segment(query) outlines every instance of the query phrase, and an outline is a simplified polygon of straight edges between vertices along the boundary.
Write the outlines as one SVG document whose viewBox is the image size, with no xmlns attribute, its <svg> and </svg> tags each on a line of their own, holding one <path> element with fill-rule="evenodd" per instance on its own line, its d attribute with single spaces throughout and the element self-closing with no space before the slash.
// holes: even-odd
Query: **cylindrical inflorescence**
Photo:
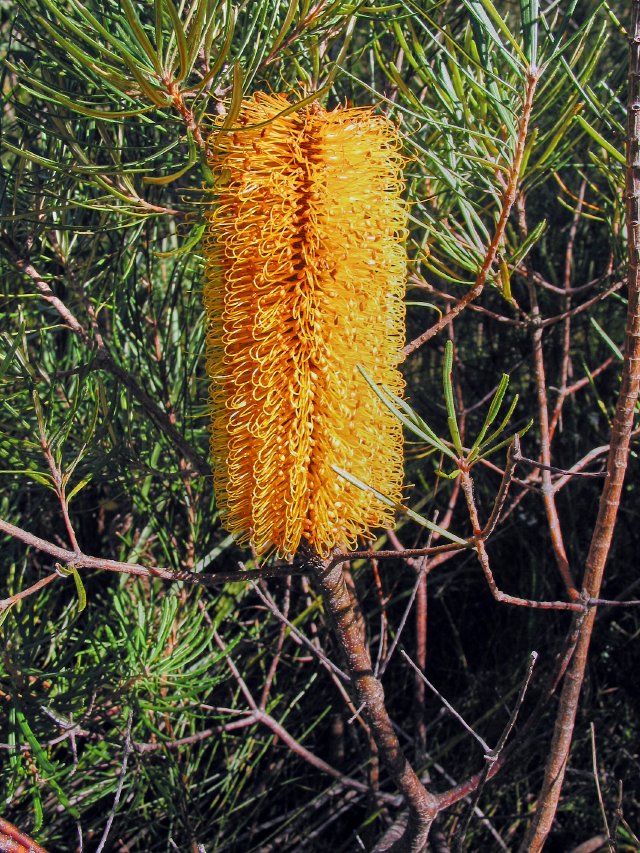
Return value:
<svg viewBox="0 0 640 853">
<path fill-rule="evenodd" d="M 400 395 L 404 384 L 398 368 L 404 337 L 404 307 L 406 220 L 399 136 L 391 122 L 367 109 L 325 109 L 315 104 L 281 116 L 290 104 L 285 96 L 259 93 L 243 102 L 233 130 L 215 130 L 208 141 L 216 184 L 216 204 L 208 213 L 204 299 L 208 320 L 207 366 L 212 382 L 211 444 L 217 501 L 227 529 L 262 554 L 275 548 L 281 556 L 292 557 L 303 539 L 323 557 L 338 545 L 355 546 L 357 537 L 392 521 L 393 511 L 373 493 L 353 485 L 334 470 L 340 468 L 397 503 L 401 498 L 403 468 L 401 424 L 366 384 L 358 365 L 377 383 Z"/>
</svg>

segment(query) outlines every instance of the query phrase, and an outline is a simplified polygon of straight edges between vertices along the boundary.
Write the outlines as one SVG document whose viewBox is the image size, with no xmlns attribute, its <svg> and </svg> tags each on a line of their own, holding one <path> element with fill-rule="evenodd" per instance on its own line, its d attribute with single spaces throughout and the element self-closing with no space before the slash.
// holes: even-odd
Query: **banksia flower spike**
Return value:
<svg viewBox="0 0 640 853">
<path fill-rule="evenodd" d="M 353 485 L 335 471 L 339 467 L 396 502 L 400 501 L 403 473 L 401 424 L 370 389 L 357 366 L 361 365 L 372 380 L 401 395 L 403 382 L 398 366 L 404 341 L 404 305 L 406 207 L 402 199 L 402 159 L 396 127 L 367 108 L 325 110 L 316 104 L 280 116 L 290 105 L 285 96 L 259 93 L 243 102 L 233 131 L 214 131 L 208 141 L 216 184 L 216 204 L 208 215 L 204 298 L 208 321 L 208 370 L 212 380 L 211 444 L 216 492 L 226 528 L 262 553 L 275 549 L 282 556 L 293 556 L 302 540 L 324 557 L 337 545 L 354 547 L 357 537 L 391 521 L 392 511 L 373 493 Z"/>
</svg>

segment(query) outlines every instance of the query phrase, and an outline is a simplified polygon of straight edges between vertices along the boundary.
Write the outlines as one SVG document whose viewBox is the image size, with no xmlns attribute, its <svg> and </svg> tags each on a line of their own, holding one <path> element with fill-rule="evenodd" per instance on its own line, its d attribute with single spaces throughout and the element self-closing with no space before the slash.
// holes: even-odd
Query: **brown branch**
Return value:
<svg viewBox="0 0 640 853">
<path fill-rule="evenodd" d="M 169 77 L 165 75 L 162 81 L 166 88 L 167 93 L 171 99 L 173 107 L 180 115 L 185 125 L 186 129 L 192 133 L 193 139 L 202 150 L 205 150 L 206 146 L 200 126 L 196 120 L 193 110 L 189 108 L 185 102 L 184 97 L 185 93 L 181 91 L 178 84 Z"/>
<path fill-rule="evenodd" d="M 0 817 L 0 850 L 10 853 L 47 853 L 47 851 L 15 826 L 8 821 Z"/>
<path fill-rule="evenodd" d="M 522 458 L 520 454 L 520 444 L 519 437 L 516 433 L 508 449 L 506 463 L 499 489 L 489 518 L 487 522 L 478 535 L 484 540 L 488 539 L 497 525 L 508 494 L 517 462 Z"/>
<path fill-rule="evenodd" d="M 474 539 L 476 546 L 476 553 L 491 592 L 496 601 L 516 606 L 522 606 L 536 609 L 551 610 L 582 611 L 586 607 L 583 601 L 541 601 L 526 599 L 502 592 L 498 587 L 492 572 L 489 558 L 485 544 L 484 529 L 481 525 L 475 500 L 473 481 L 465 464 L 459 459 L 461 487 L 465 497 L 474 535 Z"/>
<path fill-rule="evenodd" d="M 560 420 L 564 404 L 567 397 L 567 382 L 572 370 L 571 351 L 571 344 L 572 316 L 566 316 L 563 323 L 562 338 L 562 351 L 560 363 L 560 372 L 559 393 L 549 425 L 549 442 L 552 443 L 556 427 Z M 569 312 L 571 307 L 571 287 L 573 264 L 574 245 L 582 210 L 587 183 L 583 177 L 580 189 L 576 207 L 570 229 L 565 254 L 564 285 L 565 292 L 563 298 L 565 311 Z"/>
<path fill-rule="evenodd" d="M 58 500 L 71 547 L 75 553 L 79 548 L 74 528 L 69 515 L 65 484 L 61 468 L 56 462 L 46 433 L 39 397 L 35 389 L 32 393 L 37 419 L 39 436 L 41 448 L 49 469 Z"/>
<path fill-rule="evenodd" d="M 460 783 L 453 783 L 451 788 L 439 795 L 442 811 L 471 795 L 500 771 L 508 759 L 517 753 L 527 741 L 528 736 L 540 723 L 542 711 L 555 691 L 571 660 L 578 639 L 579 629 L 586 615 L 586 610 L 575 615 L 570 631 L 565 639 L 563 648 L 558 656 L 553 670 L 550 674 L 533 709 L 511 742 L 505 746 L 495 761 L 491 762 L 480 772 Z"/>
<path fill-rule="evenodd" d="M 405 556 L 406 551 L 393 529 L 388 529 L 387 534 L 394 547 L 403 553 L 403 558 L 417 573 L 416 581 L 390 650 L 380 668 L 375 671 L 377 675 L 382 676 L 391 659 L 393 650 L 399 641 L 406 619 L 415 599 L 415 632 L 416 660 L 421 672 L 425 671 L 427 656 L 427 623 L 428 613 L 427 574 L 438 564 L 436 556 L 430 561 L 427 554 L 421 557 Z M 416 727 L 416 761 L 422 761 L 425 755 L 427 734 L 424 715 L 425 686 L 421 678 L 414 678 L 414 712 Z M 444 530 L 449 530 L 460 492 L 460 479 L 456 479 L 445 513 L 438 525 Z M 431 547 L 433 541 L 440 538 L 440 532 L 431 529 L 426 547 Z M 453 556 L 453 552 L 445 553 L 439 557 Z M 432 830 L 432 834 L 438 830 L 435 825 Z"/>
<path fill-rule="evenodd" d="M 598 598 L 601 587 L 606 563 L 615 527 L 628 459 L 630 441 L 640 386 L 640 79 L 640 0 L 633 0 L 629 44 L 629 60 L 626 167 L 626 215 L 628 250 L 628 305 L 622 376 L 611 437 L 606 479 L 600 498 L 597 519 L 585 565 L 584 588 L 586 596 Z M 581 627 L 575 653 L 565 679 L 544 778 L 534 817 L 521 848 L 528 853 L 538 853 L 542 850 L 556 812 L 565 774 L 582 684 L 584 679 L 596 611 L 590 610 Z"/>
<path fill-rule="evenodd" d="M 89 343 L 90 341 L 87 331 L 65 304 L 54 294 L 50 286 L 40 275 L 32 264 L 20 255 L 12 241 L 4 234 L 0 234 L 0 242 L 8 258 L 18 270 L 30 278 L 43 299 L 56 310 L 64 322 L 80 339 L 84 343 Z"/>
<path fill-rule="evenodd" d="M 573 308 L 567 310 L 559 314 L 540 321 L 539 325 L 543 328 L 547 328 L 569 318 L 577 316 L 619 290 L 624 286 L 625 281 L 618 281 L 608 289 L 596 295 L 590 299 Z"/>
<path fill-rule="evenodd" d="M 511 733 L 518 717 L 532 676 L 534 667 L 539 654 L 534 651 L 530 654 L 528 667 L 523 680 L 513 709 L 495 747 L 485 752 L 486 764 L 466 817 L 462 824 L 456 846 L 455 853 L 462 853 L 464 841 L 472 817 L 477 806 L 485 784 L 488 778 L 491 767 L 499 761 Z"/>
<path fill-rule="evenodd" d="M 256 593 L 285 629 L 287 628 L 300 644 L 305 646 L 311 653 L 324 667 L 332 672 L 343 681 L 349 683 L 349 678 L 345 673 L 325 655 L 323 651 L 312 643 L 280 610 L 266 589 L 261 589 L 260 585 L 252 581 L 252 585 Z M 260 707 L 265 707 L 262 703 Z"/>
<path fill-rule="evenodd" d="M 401 649 L 400 653 L 421 680 L 435 695 L 447 710 L 458 722 L 480 745 L 485 755 L 491 753 L 491 748 L 487 743 L 464 719 L 449 702 L 426 677 L 420 669 L 405 651 Z"/>
<path fill-rule="evenodd" d="M 523 328 L 527 326 L 526 320 L 518 320 L 498 313 L 483 306 L 472 302 L 464 307 L 471 311 L 482 314 L 492 319 L 497 322 L 514 327 Z M 420 276 L 414 273 L 410 276 L 409 281 L 412 285 L 426 289 L 434 296 L 446 302 L 455 303 L 459 301 L 457 297 L 444 291 L 440 290 L 429 283 Z"/>
<path fill-rule="evenodd" d="M 426 576 L 426 563 L 424 568 L 418 571 L 418 577 L 417 577 L 397 629 L 396 634 L 387 655 L 379 667 L 376 667 L 376 674 L 379 678 L 383 676 L 399 643 L 410 612 L 419 594 Z M 426 633 L 419 632 L 417 647 L 417 657 L 421 669 L 424 669 L 426 662 Z M 416 606 L 416 623 L 420 610 L 419 601 Z M 424 606 L 424 612 L 421 614 L 426 623 L 426 600 Z M 423 694 L 415 699 L 423 698 Z"/>
<path fill-rule="evenodd" d="M 558 569 L 570 598 L 576 600 L 579 595 L 569 567 L 560 521 L 555 503 L 551 479 L 551 453 L 549 427 L 549 415 L 547 403 L 547 384 L 542 343 L 543 329 L 536 291 L 531 275 L 527 275 L 527 282 L 531 309 L 532 329 L 531 339 L 534 361 L 534 372 L 537 401 L 538 426 L 540 435 L 540 453 L 542 465 L 541 473 L 542 487 L 542 497 L 548 525 L 552 548 Z M 518 213 L 518 225 L 521 238 L 526 239 L 528 231 L 524 198 L 519 198 L 517 203 Z"/>
<path fill-rule="evenodd" d="M 143 754 L 163 750 L 178 749 L 184 746 L 191 746 L 217 735 L 255 724 L 255 715 L 250 712 L 241 712 L 243 715 L 239 726 L 232 724 L 222 724 L 218 726 L 205 729 L 193 735 L 168 741 L 136 742 L 132 742 L 133 751 Z"/>
<path fill-rule="evenodd" d="M 438 799 L 427 791 L 403 752 L 385 705 L 384 691 L 381 683 L 374 673 L 362 622 L 355 611 L 353 597 L 346 585 L 342 566 L 331 561 L 324 562 L 314 554 L 308 552 L 305 556 L 309 569 L 321 589 L 325 606 L 341 649 L 344 655 L 358 705 L 370 728 L 381 760 L 396 785 L 403 795 L 409 811 L 407 826 L 401 838 L 388 849 L 399 853 L 403 851 L 418 853 L 423 849 L 433 820 L 438 811 Z"/>
<path fill-rule="evenodd" d="M 590 464 L 600 457 L 608 453 L 610 446 L 606 445 L 600 447 L 594 448 L 581 459 L 577 462 L 561 476 L 553 482 L 553 490 L 555 494 L 566 485 L 575 475 L 580 473 L 582 469 Z M 599 476 L 606 476 L 606 472 L 597 472 Z"/>
<path fill-rule="evenodd" d="M 484 315 L 499 323 L 522 329 L 537 325 L 543 328 L 548 328 L 582 313 L 624 287 L 624 281 L 618 281 L 606 290 L 599 293 L 583 303 L 572 308 L 568 308 L 560 313 L 544 319 L 533 319 L 525 314 L 523 314 L 524 319 L 516 319 L 500 314 L 481 305 L 469 304 L 464 307 Z M 458 305 L 460 300 L 456 301 L 456 297 L 438 290 L 423 282 L 420 286 L 424 286 L 430 291 L 445 301 L 454 302 Z M 422 280 L 415 274 L 411 279 L 415 285 Z M 536 277 L 532 275 L 532 281 L 535 282 Z M 443 320 L 449 315 L 444 315 Z"/>
<path fill-rule="evenodd" d="M 268 592 L 267 585 L 264 581 L 259 585 L 263 588 L 264 594 L 273 604 L 276 609 L 278 617 L 282 617 L 275 651 L 262 690 L 259 706 L 261 710 L 265 710 L 278 667 L 280 663 L 285 641 L 287 635 L 288 619 L 291 597 L 291 585 L 292 579 L 289 575 L 286 580 L 284 603 L 283 612 L 278 609 Z M 254 584 L 254 589 L 260 589 L 258 585 Z"/>
<path fill-rule="evenodd" d="M 575 614 L 569 631 L 564 641 L 563 646 L 532 710 L 511 742 L 506 745 L 496 760 L 491 763 L 487 772 L 487 768 L 460 783 L 450 780 L 451 788 L 439 795 L 442 811 L 463 799 L 467 798 L 475 792 L 480 784 L 484 784 L 495 776 L 508 760 L 526 745 L 529 736 L 539 724 L 542 717 L 542 712 L 557 688 L 571 661 L 578 640 L 580 627 L 586 617 L 587 610 Z"/>
<path fill-rule="evenodd" d="M 608 263 L 606 272 L 594 278 L 582 285 L 571 287 L 565 285 L 561 287 L 553 284 L 545 279 L 539 272 L 535 271 L 532 274 L 534 284 L 546 290 L 562 295 L 575 295 L 585 292 L 602 283 L 612 276 L 613 270 L 612 259 L 610 258 Z M 526 279 L 527 273 L 526 266 L 523 264 L 517 268 L 517 272 Z"/>
<path fill-rule="evenodd" d="M 0 600 L 0 613 L 4 610 L 10 607 L 18 601 L 28 597 L 56 580 L 60 579 L 60 575 L 55 572 L 42 578 L 26 589 L 14 594 L 7 598 Z"/>
<path fill-rule="evenodd" d="M 522 111 L 513 159 L 502 198 L 502 204 L 499 218 L 491 241 L 486 251 L 482 264 L 472 288 L 435 324 L 404 347 L 403 352 L 407 357 L 442 330 L 471 303 L 480 296 L 497 255 L 512 207 L 516 199 L 519 177 L 526 144 L 530 117 L 532 112 L 534 95 L 540 72 L 531 68 L 527 72 L 527 80 Z"/>
<path fill-rule="evenodd" d="M 405 549 L 400 552 L 396 550 L 375 550 L 369 549 L 350 552 L 339 552 L 335 554 L 330 558 L 329 563 L 330 567 L 355 559 L 406 559 L 410 557 L 421 557 L 431 555 L 437 555 L 450 552 L 456 553 L 474 545 L 470 542 L 462 546 L 456 543 L 450 543 L 445 545 L 421 548 L 411 548 Z"/>
<path fill-rule="evenodd" d="M 27 545 L 50 555 L 63 564 L 80 569 L 90 569 L 101 570 L 147 578 L 154 578 L 174 582 L 182 582 L 196 586 L 214 587 L 222 583 L 237 581 L 247 581 L 268 577 L 282 577 L 291 574 L 299 574 L 302 570 L 289 564 L 277 565 L 257 571 L 240 571 L 209 574 L 175 570 L 159 567 L 150 567 L 89 556 L 81 552 L 76 552 L 63 548 L 15 526 L 0 518 L 0 532 L 17 539 Z M 45 585 L 47 583 L 39 582 L 18 595 L 16 599 L 25 597 Z M 7 599 L 1 604 L 12 603 L 12 599 Z"/>
<path fill-rule="evenodd" d="M 569 470 L 559 468 L 554 466 L 546 465 L 535 460 L 523 456 L 519 456 L 518 461 L 541 470 L 546 470 L 554 474 L 558 474 L 568 478 L 575 477 L 600 478 L 606 476 L 606 472 L 581 472 L 580 468 L 585 467 L 586 463 L 582 459 L 578 464 L 578 468 L 574 467 Z M 600 451 L 602 448 L 596 448 L 596 451 Z"/>
</svg>

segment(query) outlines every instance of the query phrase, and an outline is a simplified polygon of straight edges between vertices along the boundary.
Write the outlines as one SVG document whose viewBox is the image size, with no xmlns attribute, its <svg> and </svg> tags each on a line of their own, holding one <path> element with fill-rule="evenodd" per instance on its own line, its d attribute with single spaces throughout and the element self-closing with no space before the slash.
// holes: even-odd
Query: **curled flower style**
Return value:
<svg viewBox="0 0 640 853">
<path fill-rule="evenodd" d="M 262 554 L 274 549 L 283 557 L 293 556 L 303 540 L 324 557 L 337 545 L 355 546 L 357 537 L 392 521 L 392 511 L 373 493 L 354 486 L 334 470 L 339 467 L 399 503 L 403 474 L 401 424 L 371 391 L 357 366 L 396 394 L 402 394 L 403 380 L 398 368 L 403 343 L 406 221 L 399 137 L 394 125 L 368 108 L 326 110 L 315 104 L 281 116 L 290 105 L 285 96 L 259 93 L 243 102 L 233 130 L 214 130 L 208 141 L 216 184 L 216 204 L 208 213 L 204 299 L 208 320 L 207 366 L 212 382 L 211 446 L 217 499 L 227 529 Z"/>
</svg>

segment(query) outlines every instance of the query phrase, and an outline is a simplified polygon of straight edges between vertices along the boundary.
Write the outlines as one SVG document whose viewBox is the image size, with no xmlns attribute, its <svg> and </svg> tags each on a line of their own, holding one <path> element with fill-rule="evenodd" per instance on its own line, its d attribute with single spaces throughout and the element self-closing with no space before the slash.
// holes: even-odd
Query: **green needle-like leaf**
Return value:
<svg viewBox="0 0 640 853">
<path fill-rule="evenodd" d="M 457 417 L 455 409 L 453 392 L 452 377 L 453 353 L 453 345 L 451 341 L 447 341 L 445 345 L 445 350 L 443 366 L 443 385 L 445 404 L 448 416 L 447 420 L 449 429 L 454 446 L 459 456 L 463 456 L 463 449 L 457 421 Z"/>
</svg>

